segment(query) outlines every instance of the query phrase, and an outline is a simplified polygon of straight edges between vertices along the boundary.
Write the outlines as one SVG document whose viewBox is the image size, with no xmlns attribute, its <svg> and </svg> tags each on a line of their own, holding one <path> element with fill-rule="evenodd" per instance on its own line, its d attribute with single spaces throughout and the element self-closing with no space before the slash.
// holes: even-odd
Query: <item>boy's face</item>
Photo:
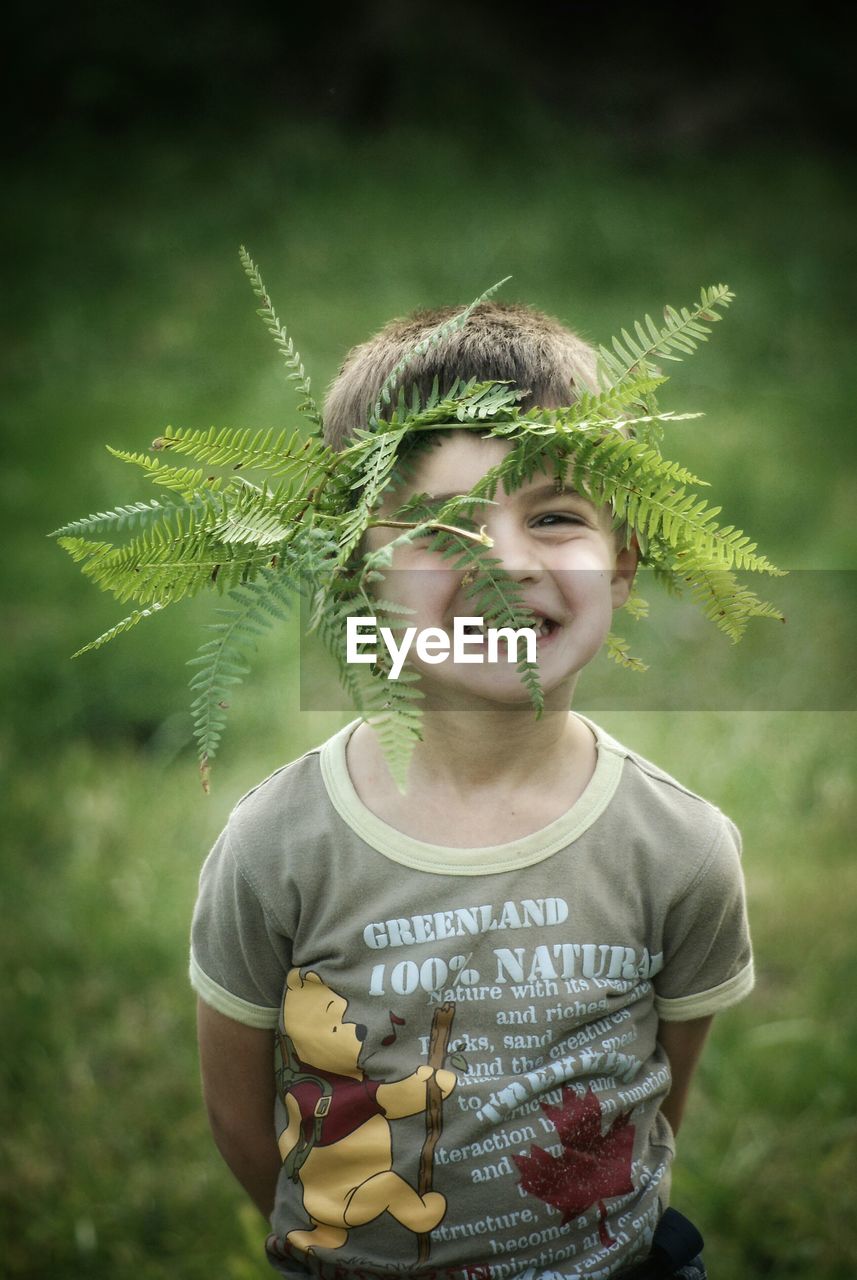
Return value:
<svg viewBox="0 0 857 1280">
<path fill-rule="evenodd" d="M 524 604 L 538 617 L 545 618 L 537 643 L 537 660 L 542 688 L 551 705 L 570 698 L 579 671 L 598 653 L 610 628 L 613 610 L 626 601 L 636 568 L 636 550 L 619 547 L 611 528 L 611 514 L 569 489 L 557 494 L 553 473 L 537 472 L 532 479 L 508 495 L 499 486 L 493 502 L 473 508 L 473 519 L 484 526 L 494 545 L 489 553 L 519 584 Z M 437 627 L 447 633 L 452 648 L 454 618 L 478 614 L 475 598 L 467 596 L 462 571 L 453 569 L 424 539 L 397 548 L 379 595 L 409 606 L 414 612 L 402 619 L 408 627 Z M 410 496 L 424 491 L 436 499 L 467 493 L 509 451 L 510 443 L 497 438 L 483 438 L 473 431 L 455 431 L 421 455 L 410 479 L 387 495 L 378 517 L 390 516 Z M 439 665 L 423 663 L 412 645 L 407 662 L 419 669 L 426 705 L 465 706 L 529 703 L 529 696 L 501 641 L 498 663 L 456 664 L 451 657 Z M 396 529 L 370 528 L 366 536 L 366 550 L 379 549 L 398 534 Z M 520 643 L 518 653 L 523 658 L 526 649 Z"/>
</svg>

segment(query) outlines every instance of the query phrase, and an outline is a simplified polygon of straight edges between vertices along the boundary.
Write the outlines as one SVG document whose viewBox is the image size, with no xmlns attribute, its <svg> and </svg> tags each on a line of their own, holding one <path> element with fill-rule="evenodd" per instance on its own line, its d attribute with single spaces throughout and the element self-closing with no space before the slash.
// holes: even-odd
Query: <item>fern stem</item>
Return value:
<svg viewBox="0 0 857 1280">
<path fill-rule="evenodd" d="M 493 541 L 486 531 L 487 526 L 482 525 L 477 534 L 459 527 L 438 522 L 427 524 L 423 522 L 412 522 L 387 519 L 378 519 L 368 521 L 367 527 L 384 527 L 408 529 L 415 529 L 424 526 L 428 529 L 442 531 L 457 535 L 471 542 L 488 547 L 493 547 Z"/>
<path fill-rule="evenodd" d="M 299 523 L 303 518 L 310 506 L 316 504 L 328 481 L 335 473 L 336 468 L 334 464 L 324 469 L 321 479 L 315 487 L 308 492 L 305 503 L 292 518 L 294 522 Z"/>
</svg>

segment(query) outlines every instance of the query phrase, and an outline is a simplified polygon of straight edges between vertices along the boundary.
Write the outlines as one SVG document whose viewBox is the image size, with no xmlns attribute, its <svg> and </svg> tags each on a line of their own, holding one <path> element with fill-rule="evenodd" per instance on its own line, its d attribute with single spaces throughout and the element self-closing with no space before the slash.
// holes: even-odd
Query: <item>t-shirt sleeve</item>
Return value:
<svg viewBox="0 0 857 1280">
<path fill-rule="evenodd" d="M 744 882 L 741 866 L 741 841 L 739 831 L 729 819 L 723 818 L 709 855 L 692 882 L 670 909 L 665 922 L 663 969 L 654 980 L 656 1011 L 663 1021 L 682 1021 L 714 1014 L 743 999 L 754 986 L 753 960 L 746 909 Z"/>
<path fill-rule="evenodd" d="M 248 1026 L 267 1029 L 276 1027 L 286 974 L 290 966 L 291 945 L 263 905 L 236 858 L 227 825 L 216 842 L 202 868 L 191 930 L 190 979 L 195 992 L 208 1004 L 220 1013 Z"/>
</svg>

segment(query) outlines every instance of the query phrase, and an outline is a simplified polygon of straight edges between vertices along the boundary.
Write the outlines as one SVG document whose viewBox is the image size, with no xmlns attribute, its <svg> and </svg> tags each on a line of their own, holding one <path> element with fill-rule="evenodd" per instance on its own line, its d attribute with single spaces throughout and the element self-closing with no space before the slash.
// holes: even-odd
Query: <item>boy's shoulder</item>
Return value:
<svg viewBox="0 0 857 1280">
<path fill-rule="evenodd" d="M 597 739 L 599 751 L 611 751 L 627 760 L 631 773 L 643 778 L 648 779 L 653 788 L 681 805 L 687 804 L 692 808 L 700 805 L 712 809 L 717 809 L 711 802 L 660 766 L 611 734 L 602 726 L 579 713 L 574 713 L 591 728 Z"/>
<path fill-rule="evenodd" d="M 293 760 L 278 767 L 242 795 L 233 806 L 228 818 L 227 831 L 231 843 L 239 849 L 251 845 L 262 847 L 270 844 L 272 836 L 293 836 L 307 829 L 326 805 L 327 795 L 323 783 L 319 760 L 323 743 L 309 749 Z"/>
<path fill-rule="evenodd" d="M 631 826 L 636 840 L 650 842 L 668 852 L 680 850 L 684 858 L 699 863 L 722 846 L 741 855 L 741 838 L 735 823 L 715 803 L 696 792 L 670 773 L 638 752 L 615 739 L 600 727 L 589 722 L 598 736 L 600 750 L 614 751 L 623 758 L 621 780 L 607 815 L 614 823 Z"/>
</svg>

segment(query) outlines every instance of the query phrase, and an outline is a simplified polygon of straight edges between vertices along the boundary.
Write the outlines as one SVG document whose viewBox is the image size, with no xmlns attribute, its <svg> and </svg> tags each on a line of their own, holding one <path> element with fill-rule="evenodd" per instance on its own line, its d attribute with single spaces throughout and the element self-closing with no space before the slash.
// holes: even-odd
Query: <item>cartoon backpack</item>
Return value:
<svg viewBox="0 0 857 1280">
<path fill-rule="evenodd" d="M 299 1179 L 299 1172 L 314 1146 L 320 1139 L 323 1120 L 329 1110 L 333 1087 L 330 1081 L 306 1069 L 300 1061 L 290 1038 L 278 1029 L 278 1039 L 282 1064 L 276 1075 L 281 1100 L 285 1108 L 287 1096 L 294 1086 L 303 1083 L 310 1083 L 319 1088 L 321 1094 L 314 1108 L 312 1128 L 308 1136 L 305 1127 L 301 1125 L 297 1142 L 286 1158 L 283 1166 L 289 1178 L 296 1183 Z"/>
</svg>

